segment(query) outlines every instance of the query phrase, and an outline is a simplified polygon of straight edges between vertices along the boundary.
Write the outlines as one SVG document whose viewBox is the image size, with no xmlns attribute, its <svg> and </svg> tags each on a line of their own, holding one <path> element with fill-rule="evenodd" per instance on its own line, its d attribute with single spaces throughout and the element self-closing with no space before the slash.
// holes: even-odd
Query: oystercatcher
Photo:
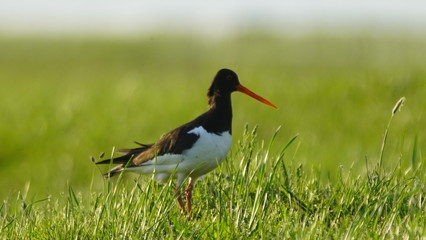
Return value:
<svg viewBox="0 0 426 240">
<path fill-rule="evenodd" d="M 231 146 L 232 118 L 231 93 L 237 91 L 244 93 L 271 107 L 277 108 L 274 104 L 252 92 L 240 84 L 237 74 L 231 70 L 227 69 L 220 69 L 214 78 L 208 92 L 208 103 L 209 109 L 203 114 L 191 121 L 165 134 L 156 142 L 152 144 L 143 144 L 137 143 L 139 147 L 131 149 L 125 149 L 117 150 L 122 156 L 97 162 L 96 164 L 119 164 L 104 175 L 110 177 L 124 171 L 130 171 L 137 172 L 144 175 L 151 176 L 157 181 L 161 183 L 167 181 L 171 175 L 177 179 L 176 190 L 176 196 L 178 203 L 184 214 L 190 213 L 191 209 L 192 191 L 196 180 L 200 177 L 215 169 L 225 158 Z M 181 185 L 186 178 L 190 179 L 186 191 L 186 210 L 181 194 L 179 190 Z"/>
</svg>

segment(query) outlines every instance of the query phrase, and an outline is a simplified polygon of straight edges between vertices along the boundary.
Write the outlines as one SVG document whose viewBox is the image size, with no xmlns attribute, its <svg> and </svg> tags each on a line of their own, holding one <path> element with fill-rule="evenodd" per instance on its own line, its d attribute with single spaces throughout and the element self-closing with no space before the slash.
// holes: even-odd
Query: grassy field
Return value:
<svg viewBox="0 0 426 240">
<path fill-rule="evenodd" d="M 205 38 L 161 35 L 128 39 L 76 38 L 0 38 L 0 107 L 2 114 L 0 121 L 0 236 L 4 239 L 104 239 L 150 237 L 170 239 L 181 238 L 320 238 L 426 238 L 424 150 L 426 146 L 424 109 L 426 104 L 426 38 L 417 36 L 365 35 L 318 35 L 295 37 L 253 33 L 213 40 Z M 122 148 L 133 146 L 133 140 L 145 143 L 153 142 L 163 133 L 195 117 L 206 109 L 206 90 L 216 71 L 224 66 L 236 71 L 244 85 L 276 104 L 280 109 L 273 110 L 239 93 L 233 95 L 234 116 L 233 135 L 234 144 L 227 160 L 222 166 L 197 184 L 194 194 L 194 211 L 190 221 L 180 214 L 173 198 L 173 188 L 168 185 L 159 185 L 146 178 L 125 175 L 121 180 L 106 181 L 100 174 L 106 170 L 94 166 L 89 157 L 105 152 L 110 155 L 113 147 Z M 394 105 L 403 96 L 407 99 L 401 110 L 394 115 L 388 128 Z M 382 152 L 385 128 L 388 129 L 385 147 Z"/>
</svg>

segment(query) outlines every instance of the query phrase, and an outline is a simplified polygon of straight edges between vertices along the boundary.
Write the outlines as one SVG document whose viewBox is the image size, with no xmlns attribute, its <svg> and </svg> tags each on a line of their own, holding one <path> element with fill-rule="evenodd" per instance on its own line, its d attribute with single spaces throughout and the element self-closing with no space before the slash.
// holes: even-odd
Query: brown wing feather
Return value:
<svg viewBox="0 0 426 240">
<path fill-rule="evenodd" d="M 181 127 L 173 130 L 166 134 L 156 143 L 152 145 L 146 150 L 142 152 L 138 155 L 134 157 L 128 167 L 131 167 L 140 165 L 147 161 L 152 160 L 156 156 L 160 156 L 166 154 L 180 154 L 185 150 L 191 147 L 200 136 L 193 134 L 187 134 L 187 128 L 185 125 Z"/>
</svg>

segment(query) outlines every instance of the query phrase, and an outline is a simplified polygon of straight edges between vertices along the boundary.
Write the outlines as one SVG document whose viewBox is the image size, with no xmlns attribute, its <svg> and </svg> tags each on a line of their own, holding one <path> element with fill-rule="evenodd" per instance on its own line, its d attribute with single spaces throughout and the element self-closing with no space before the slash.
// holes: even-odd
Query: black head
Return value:
<svg viewBox="0 0 426 240">
<path fill-rule="evenodd" d="M 240 85 L 238 77 L 236 73 L 231 70 L 227 69 L 223 69 L 219 70 L 214 78 L 212 83 L 208 91 L 208 97 L 212 97 L 215 95 L 229 94 L 237 90 L 237 86 Z"/>
<path fill-rule="evenodd" d="M 237 74 L 231 70 L 227 69 L 220 69 L 216 75 L 208 91 L 209 103 L 211 106 L 216 101 L 216 97 L 230 95 L 232 92 L 237 91 L 241 92 L 256 99 L 261 102 L 272 107 L 277 108 L 276 106 L 267 100 L 252 92 L 244 86 L 240 84 Z"/>
</svg>

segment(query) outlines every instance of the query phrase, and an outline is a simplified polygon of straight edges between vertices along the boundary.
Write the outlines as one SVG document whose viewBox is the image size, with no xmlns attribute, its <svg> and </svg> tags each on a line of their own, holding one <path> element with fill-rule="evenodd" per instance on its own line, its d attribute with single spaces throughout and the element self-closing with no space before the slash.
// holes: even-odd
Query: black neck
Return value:
<svg viewBox="0 0 426 240">
<path fill-rule="evenodd" d="M 223 95 L 215 94 L 209 98 L 209 109 L 208 113 L 209 117 L 206 123 L 207 131 L 211 132 L 220 133 L 226 131 L 232 132 L 232 115 L 231 94 L 229 93 L 227 94 L 221 94 Z"/>
</svg>

